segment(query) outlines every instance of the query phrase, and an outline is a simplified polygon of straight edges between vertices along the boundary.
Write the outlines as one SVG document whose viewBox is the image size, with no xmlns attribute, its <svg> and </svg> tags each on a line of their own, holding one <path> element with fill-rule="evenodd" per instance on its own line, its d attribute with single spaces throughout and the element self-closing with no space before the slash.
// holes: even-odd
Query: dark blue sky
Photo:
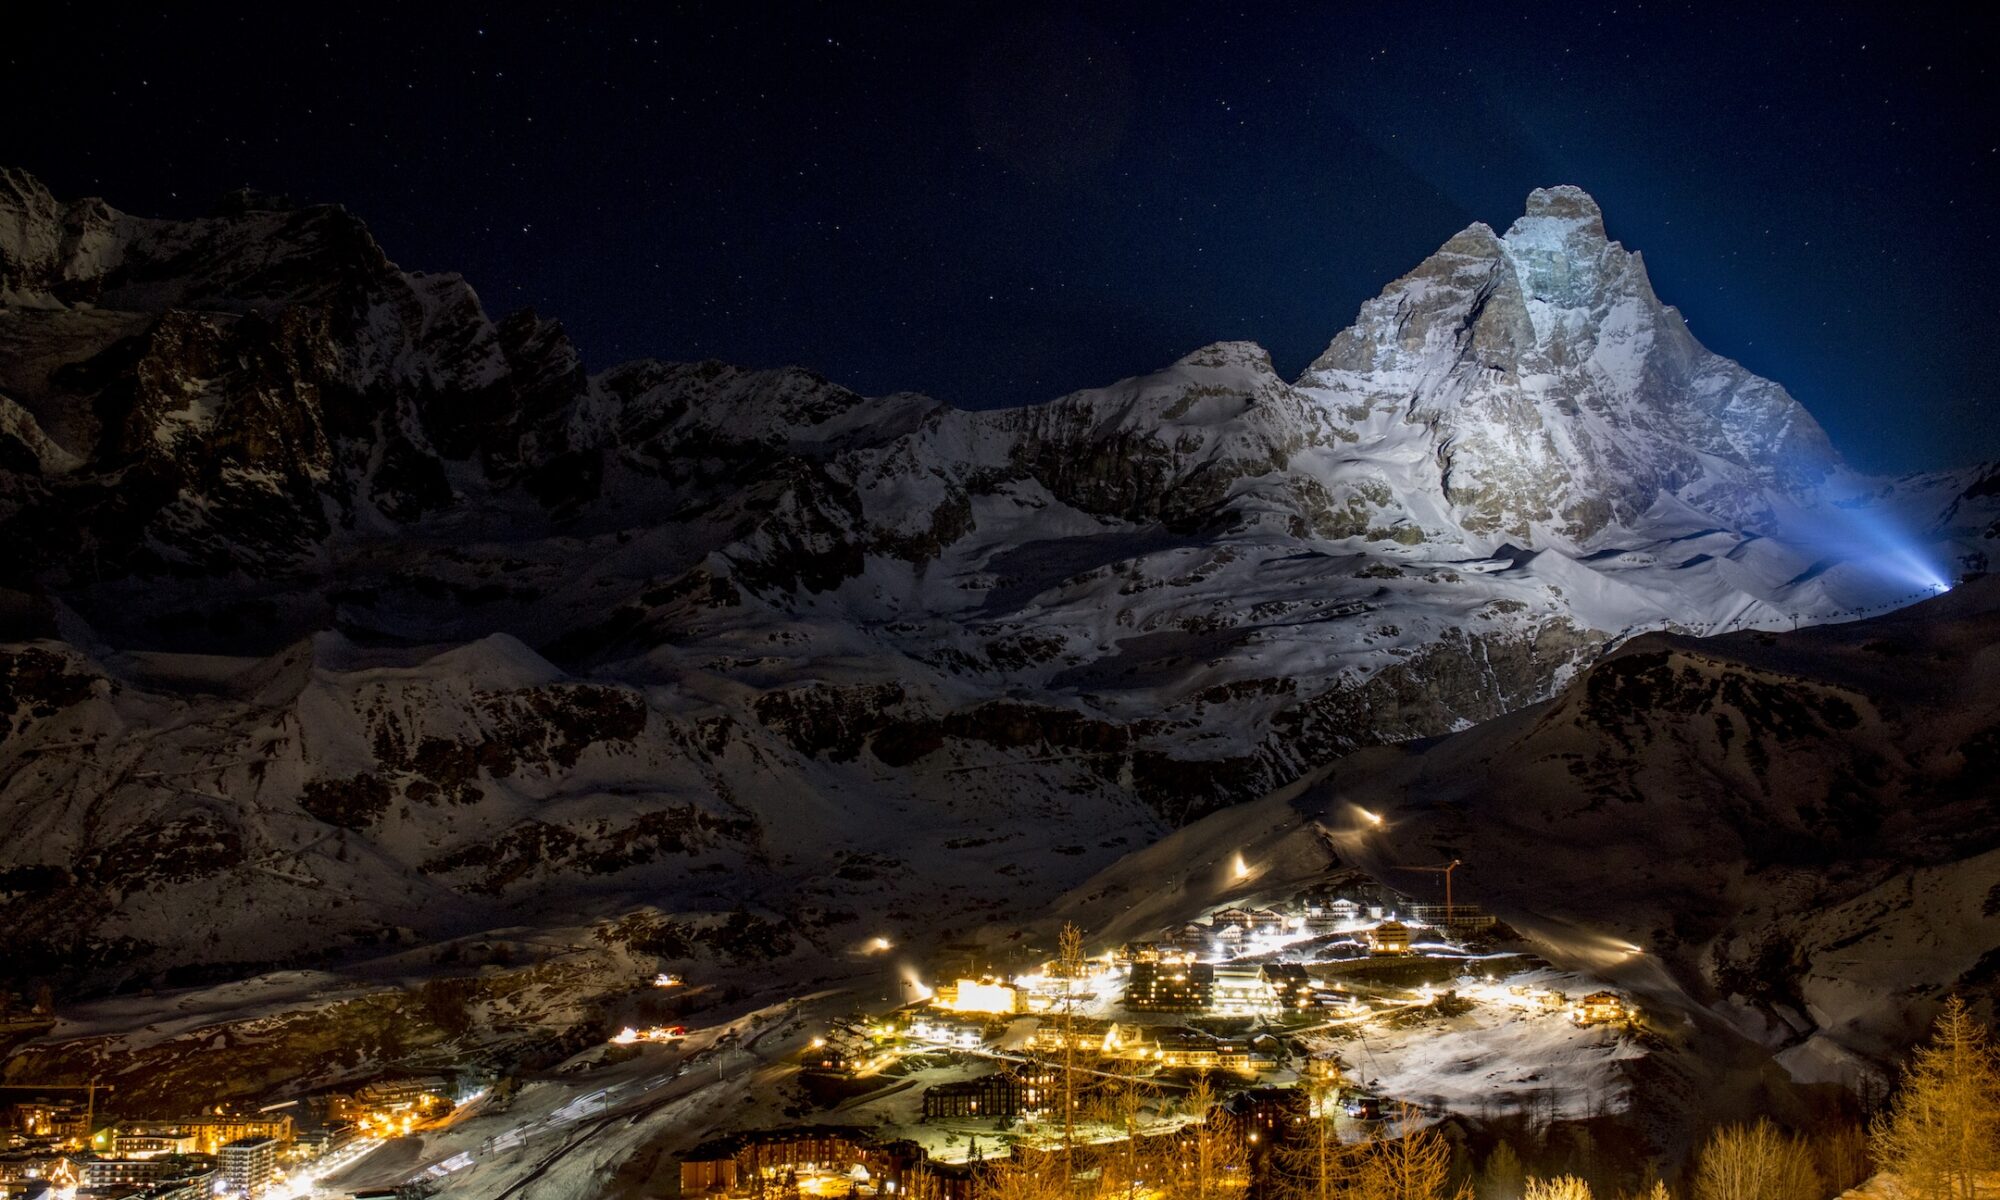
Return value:
<svg viewBox="0 0 2000 1200">
<path fill-rule="evenodd" d="M 1909 7 L 1642 4 L 1113 7 L 993 5 L 638 6 L 623 14 L 556 6 L 204 6 L 200 13 L 43 2 L 10 14 L 0 160 L 35 170 L 61 195 L 100 194 L 130 211 L 188 215 L 239 184 L 349 205 L 406 268 L 463 271 L 497 313 L 526 303 L 565 321 L 594 369 L 633 355 L 807 364 L 865 392 L 918 389 L 969 407 L 1030 402 L 1153 367 L 1217 338 L 1257 339 L 1294 375 L 1379 289 L 1473 219 L 1505 228 L 1532 186 L 1573 181 L 1598 196 L 1613 236 L 1645 252 L 1657 288 L 1708 345 L 1787 385 L 1859 466 L 1902 470 L 2000 457 L 1992 360 L 2000 171 L 1994 18 L 1942 17 Z"/>
</svg>

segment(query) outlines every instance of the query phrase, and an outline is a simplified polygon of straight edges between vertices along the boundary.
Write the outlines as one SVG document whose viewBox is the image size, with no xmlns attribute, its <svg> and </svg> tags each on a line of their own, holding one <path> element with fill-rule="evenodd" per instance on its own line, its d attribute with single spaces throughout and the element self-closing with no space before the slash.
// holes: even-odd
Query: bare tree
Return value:
<svg viewBox="0 0 2000 1200">
<path fill-rule="evenodd" d="M 1879 1116 L 1871 1129 L 1877 1162 L 1897 1176 L 1905 1192 L 1918 1200 L 1973 1200 L 1979 1174 L 2000 1167 L 2000 1064 L 1988 1033 L 1958 996 L 1951 996 L 1937 1020 L 1930 1041 L 1915 1051 L 1888 1110 Z"/>
<path fill-rule="evenodd" d="M 1364 1144 L 1348 1193 L 1355 1200 L 1472 1200 L 1472 1189 L 1463 1183 L 1452 1187 L 1453 1152 L 1450 1143 L 1434 1129 L 1418 1128 L 1419 1112 L 1406 1105 L 1399 1110 L 1395 1122 L 1395 1137 L 1379 1138 Z"/>
<path fill-rule="evenodd" d="M 1062 1109 L 1062 1140 L 1064 1167 L 1073 1180 L 1075 1172 L 1074 1150 L 1076 1141 L 1075 1121 L 1077 1113 L 1075 1045 L 1076 1041 L 1075 1002 L 1077 984 L 1084 974 L 1085 962 L 1081 929 L 1073 923 L 1064 922 L 1059 933 L 1057 969 L 1064 981 L 1063 999 L 1058 1022 L 1062 1045 L 1062 1066 L 1059 1087 Z"/>
<path fill-rule="evenodd" d="M 1241 1189 L 1247 1170 L 1247 1148 L 1239 1132 L 1231 1125 L 1213 1119 L 1215 1097 L 1211 1085 L 1204 1079 L 1194 1085 L 1183 1103 L 1183 1113 L 1195 1119 L 1176 1133 L 1164 1172 L 1166 1200 L 1213 1200 Z"/>
<path fill-rule="evenodd" d="M 1336 1105 L 1343 1081 L 1337 1076 L 1315 1080 L 1306 1089 L 1309 1104 L 1306 1120 L 1275 1157 L 1277 1191 L 1289 1200 L 1344 1200 L 1355 1182 L 1359 1150 L 1342 1142 L 1335 1125 Z"/>
<path fill-rule="evenodd" d="M 1135 1200 L 1148 1181 L 1164 1174 L 1142 1135 L 1146 1109 L 1157 1091 L 1152 1081 L 1141 1074 L 1141 1063 L 1120 1059 L 1107 1064 L 1095 1089 L 1095 1098 L 1088 1111 L 1098 1123 L 1123 1130 L 1124 1138 L 1115 1150 L 1101 1156 L 1097 1191 L 1104 1197 L 1124 1196 L 1126 1200 Z"/>
<path fill-rule="evenodd" d="M 1071 1178 L 1063 1165 L 1063 1155 L 1024 1153 L 1018 1149 L 1012 1158 L 992 1165 L 978 1174 L 974 1192 L 975 1200 L 1071 1200 Z"/>
<path fill-rule="evenodd" d="M 1836 1195 L 1862 1184 L 1873 1172 L 1867 1133 L 1859 1124 L 1844 1122 L 1811 1138 L 1810 1145 L 1816 1167 L 1827 1192 Z"/>
<path fill-rule="evenodd" d="M 1824 1188 L 1809 1147 L 1800 1139 L 1786 1134 L 1765 1118 L 1752 1125 L 1733 1124 L 1715 1131 L 1701 1150 L 1696 1169 L 1695 1190 L 1697 1200 L 1822 1200 Z"/>
<path fill-rule="evenodd" d="M 1524 1200 L 1592 1200 L 1592 1191 L 1587 1182 L 1576 1175 L 1563 1175 L 1549 1178 L 1530 1178 L 1525 1181 L 1522 1194 Z"/>
</svg>

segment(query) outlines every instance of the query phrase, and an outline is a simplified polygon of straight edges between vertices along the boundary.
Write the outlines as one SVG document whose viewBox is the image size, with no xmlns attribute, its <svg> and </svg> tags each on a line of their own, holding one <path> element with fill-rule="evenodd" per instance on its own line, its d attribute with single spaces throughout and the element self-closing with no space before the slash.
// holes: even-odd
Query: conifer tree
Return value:
<svg viewBox="0 0 2000 1200">
<path fill-rule="evenodd" d="M 1905 1193 L 1915 1200 L 1973 1200 L 1979 1174 L 2000 1167 L 2000 1063 L 1989 1034 L 1958 996 L 1951 996 L 1937 1020 L 1930 1041 L 1917 1049 L 1903 1073 L 1897 1095 L 1871 1129 L 1877 1162 L 1897 1176 Z"/>
<path fill-rule="evenodd" d="M 1477 1188 L 1479 1200 L 1523 1200 L 1525 1172 L 1522 1162 L 1511 1144 L 1503 1139 L 1488 1155 L 1482 1167 Z"/>
</svg>

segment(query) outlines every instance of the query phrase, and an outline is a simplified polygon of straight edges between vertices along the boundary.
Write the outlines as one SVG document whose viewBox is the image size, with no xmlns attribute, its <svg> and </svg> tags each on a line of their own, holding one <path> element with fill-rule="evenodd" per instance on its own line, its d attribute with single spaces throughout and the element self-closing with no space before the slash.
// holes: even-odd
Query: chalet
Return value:
<svg viewBox="0 0 2000 1200">
<path fill-rule="evenodd" d="M 1626 1020 L 1628 1013 L 1621 997 L 1616 993 L 1608 991 L 1597 991 L 1583 997 L 1574 1012 L 1575 1021 L 1581 1025 L 1617 1023 Z"/>
<path fill-rule="evenodd" d="M 1144 1028 L 1090 1018 L 1077 1017 L 1070 1020 L 1066 1034 L 1062 1021 L 1043 1018 L 1029 1037 L 1028 1048 L 1041 1053 L 1057 1053 L 1068 1047 L 1080 1053 L 1101 1056 L 1114 1056 L 1144 1042 Z"/>
<path fill-rule="evenodd" d="M 1395 920 L 1385 920 L 1368 932 L 1369 945 L 1372 953 L 1378 955 L 1400 955 L 1410 953 L 1411 933 L 1409 926 Z"/>
<path fill-rule="evenodd" d="M 1225 1040 L 1217 1042 L 1215 1067 L 1247 1076 L 1273 1069 L 1276 1065 L 1274 1040 L 1267 1037 L 1247 1040 Z"/>
<path fill-rule="evenodd" d="M 1218 1040 L 1211 1035 L 1187 1028 L 1171 1028 L 1158 1031 L 1157 1060 L 1163 1068 L 1198 1070 L 1211 1070 L 1219 1066 L 1221 1050 Z"/>
<path fill-rule="evenodd" d="M 1325 1086 L 1339 1083 L 1343 1078 L 1343 1063 L 1338 1055 L 1328 1052 L 1314 1054 L 1306 1060 L 1303 1075 L 1309 1083 Z"/>
<path fill-rule="evenodd" d="M 1362 907 L 1354 900 L 1342 896 L 1323 903 L 1315 903 L 1308 906 L 1305 913 L 1304 926 L 1307 931 L 1317 933 L 1331 933 L 1349 928 L 1360 920 L 1363 912 Z"/>
<path fill-rule="evenodd" d="M 1274 907 L 1263 907 L 1251 911 L 1251 933 L 1274 936 L 1281 935 L 1292 927 L 1292 920 L 1288 913 Z"/>
</svg>

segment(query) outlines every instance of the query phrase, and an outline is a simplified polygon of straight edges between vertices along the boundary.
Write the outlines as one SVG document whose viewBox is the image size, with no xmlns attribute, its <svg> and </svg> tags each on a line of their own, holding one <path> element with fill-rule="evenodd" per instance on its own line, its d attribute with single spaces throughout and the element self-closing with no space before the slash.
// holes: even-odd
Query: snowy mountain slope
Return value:
<svg viewBox="0 0 2000 1200">
<path fill-rule="evenodd" d="M 302 913 L 316 889 L 352 879 L 341 930 L 443 932 L 523 917 L 570 891 L 710 911 L 769 897 L 782 915 L 872 869 L 907 897 L 970 875 L 931 845 L 1004 834 L 974 860 L 1058 887 L 1163 826 L 1275 788 L 1356 747 L 1458 730 L 1539 700 L 1618 640 L 1642 629 L 1785 628 L 1905 604 L 1957 565 L 1979 566 L 2000 510 L 1989 472 L 1874 481 L 1852 475 L 1783 390 L 1700 348 L 1576 189 L 1539 190 L 1504 237 L 1474 225 L 1382 294 L 1295 384 L 1255 345 L 1221 342 L 1151 374 L 1033 406 L 974 414 L 912 394 L 865 399 L 808 372 L 640 360 L 589 375 L 559 326 L 524 312 L 493 322 L 461 278 L 402 272 L 345 211 L 240 195 L 194 222 L 133 218 L 95 200 L 60 202 L 23 171 L 0 171 L 0 598 L 9 674 L 0 812 L 33 834 L 0 845 L 0 868 L 38 882 L 0 900 L 22 949 L 55 947 L 82 927 L 121 943 L 102 979 L 173 962 L 262 963 L 325 950 L 318 932 L 250 915 L 191 946 L 190 905 Z M 1002 895 L 981 885 L 939 911 L 944 925 Z M 158 873 L 143 862 L 185 842 L 213 852 Z M 902 865 L 856 867 L 835 855 L 879 854 Z M 197 792 L 159 782 L 213 770 Z"/>
<path fill-rule="evenodd" d="M 1880 1072 L 1922 1029 L 1946 990 L 1990 997 L 2000 938 L 2000 788 L 2000 580 L 1981 578 L 1914 607 L 1863 621 L 1777 634 L 1737 633 L 1706 639 L 1656 634 L 1636 639 L 1585 671 L 1553 699 L 1430 744 L 1365 750 L 1264 801 L 1215 814 L 1099 874 L 1057 908 L 1116 938 L 1225 902 L 1286 893 L 1338 861 L 1422 895 L 1438 891 L 1435 879 L 1402 870 L 1459 859 L 1454 896 L 1482 904 L 1547 946 L 1552 959 L 1618 979 L 1656 1012 L 1684 1013 L 1759 1046 L 1799 1082 L 1852 1081 Z M 1252 870 L 1241 878 L 1228 868 L 1239 853 Z"/>
</svg>

